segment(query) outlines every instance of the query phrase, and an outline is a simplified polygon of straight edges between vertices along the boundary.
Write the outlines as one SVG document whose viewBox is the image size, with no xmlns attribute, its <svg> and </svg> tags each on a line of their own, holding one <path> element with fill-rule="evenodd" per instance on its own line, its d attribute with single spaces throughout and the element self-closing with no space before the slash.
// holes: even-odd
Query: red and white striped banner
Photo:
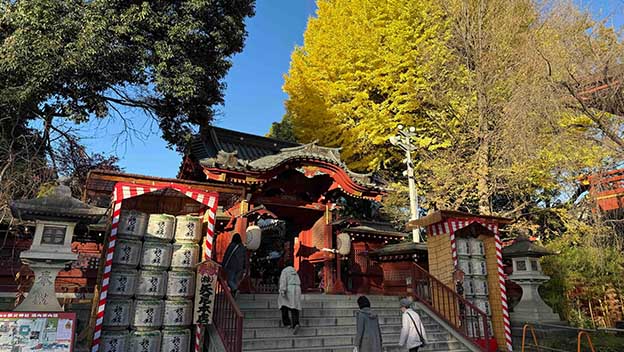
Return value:
<svg viewBox="0 0 624 352">
<path fill-rule="evenodd" d="M 508 351 L 513 351 L 512 344 L 510 318 L 508 310 L 507 295 L 506 289 L 504 269 L 502 255 L 502 243 L 499 236 L 498 231 L 495 231 L 496 251 L 497 265 L 502 303 L 503 325 L 504 323 L 505 338 L 507 346 Z"/>
<path fill-rule="evenodd" d="M 103 321 L 112 266 L 112 260 L 117 238 L 117 233 L 122 203 L 126 199 L 164 189 L 174 189 L 206 206 L 207 222 L 207 228 L 205 242 L 205 249 L 204 258 L 210 257 L 213 245 L 214 231 L 218 201 L 218 193 L 199 191 L 192 188 L 174 184 L 144 185 L 118 182 L 115 186 L 113 192 L 113 209 L 111 229 L 106 255 L 106 260 L 102 279 L 100 296 L 96 316 L 96 321 L 93 338 L 91 352 L 97 352 L 100 346 Z M 199 326 L 197 330 L 201 332 Z"/>
<path fill-rule="evenodd" d="M 502 253 L 502 243 L 499 236 L 498 224 L 494 223 L 489 223 L 480 218 L 473 218 L 471 219 L 449 219 L 445 222 L 441 222 L 428 226 L 428 233 L 432 236 L 449 235 L 451 243 L 451 248 L 454 267 L 457 268 L 458 264 L 458 260 L 456 243 L 455 232 L 475 222 L 479 223 L 491 231 L 495 234 L 496 249 L 497 267 L 501 297 L 505 338 L 508 351 L 512 351 L 512 340 L 505 281 L 505 276 L 503 268 Z"/>
</svg>

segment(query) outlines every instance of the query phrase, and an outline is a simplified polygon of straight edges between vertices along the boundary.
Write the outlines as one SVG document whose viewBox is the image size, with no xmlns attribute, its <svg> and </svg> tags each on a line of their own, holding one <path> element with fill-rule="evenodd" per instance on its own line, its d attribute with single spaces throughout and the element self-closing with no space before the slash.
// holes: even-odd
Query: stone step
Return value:
<svg viewBox="0 0 624 352">
<path fill-rule="evenodd" d="M 356 332 L 356 326 L 350 326 L 316 327 L 311 327 L 303 325 L 298 332 L 297 337 L 306 336 L 333 336 L 344 335 L 355 336 Z M 284 328 L 274 328 L 245 329 L 243 333 L 243 339 L 268 338 L 293 338 L 292 329 Z M 430 326 L 425 328 L 429 336 L 434 340 L 446 340 L 450 339 L 450 335 L 445 331 L 435 330 Z M 401 325 L 385 325 L 381 327 L 381 329 L 384 336 L 388 334 L 399 334 L 401 330 Z"/>
<path fill-rule="evenodd" d="M 353 346 L 349 345 L 344 346 L 320 347 L 297 349 L 296 352 L 353 352 Z M 428 347 L 424 348 L 418 350 L 420 351 L 425 352 L 471 352 L 466 349 L 450 349 L 446 348 L 440 349 L 431 349 Z M 405 352 L 406 350 L 397 345 L 383 345 L 383 352 Z M 292 351 L 289 348 L 288 351 Z"/>
<path fill-rule="evenodd" d="M 302 300 L 302 309 L 308 309 L 312 308 L 316 309 L 341 308 L 358 309 L 357 301 L 341 300 L 319 301 L 315 300 Z M 270 300 L 237 300 L 237 303 L 240 309 L 278 309 L 277 296 Z M 371 308 L 374 310 L 381 308 L 392 308 L 399 312 L 400 309 L 397 301 L 380 301 L 378 302 L 371 302 Z"/>
<path fill-rule="evenodd" d="M 302 296 L 301 328 L 297 335 L 292 335 L 292 330 L 280 327 L 281 313 L 277 306 L 277 294 L 242 294 L 237 297 L 237 302 L 244 315 L 243 351 L 266 352 L 270 351 L 281 352 L 291 351 L 306 352 L 353 352 L 353 341 L 356 331 L 357 295 L 339 295 L 307 294 Z M 385 352 L 404 352 L 397 344 L 401 327 L 401 314 L 398 302 L 400 297 L 368 295 L 373 311 L 378 315 L 382 330 Z M 419 350 L 423 352 L 470 352 L 462 344 L 423 311 L 418 310 L 429 336 L 429 342 L 426 348 Z"/>
<path fill-rule="evenodd" d="M 358 309 L 337 308 L 335 309 L 303 309 L 300 313 L 300 317 L 351 317 L 355 318 Z M 281 311 L 277 309 L 242 309 L 242 311 L 246 320 L 258 318 L 274 318 L 281 317 Z M 373 311 L 380 317 L 401 317 L 401 312 L 396 309 L 384 308 L 376 309 Z M 419 310 L 419 314 L 424 322 L 431 319 Z"/>
<path fill-rule="evenodd" d="M 341 336 L 291 336 L 287 338 L 260 338 L 243 340 L 243 351 L 267 351 L 294 350 L 298 351 L 308 348 L 333 348 L 336 346 L 353 346 L 354 336 Z M 462 345 L 458 342 L 453 340 L 439 340 L 429 339 L 427 346 L 423 351 L 440 350 L 446 351 L 451 350 L 461 349 Z M 395 346 L 399 339 L 399 334 L 384 334 L 383 339 L 391 346 Z"/>
<path fill-rule="evenodd" d="M 315 294 L 302 294 L 302 301 L 321 301 L 325 302 L 330 301 L 349 301 L 356 302 L 360 295 L 337 295 Z M 238 301 L 258 301 L 277 300 L 277 293 L 273 294 L 239 294 L 236 299 Z M 394 302 L 398 306 L 399 297 L 395 296 L 366 295 L 370 302 Z"/>
<path fill-rule="evenodd" d="M 329 317 L 315 317 L 301 318 L 300 322 L 303 327 L 318 327 L 347 326 L 356 326 L 356 321 L 355 317 L 339 317 L 331 316 Z M 263 318 L 247 319 L 244 320 L 244 328 L 267 328 L 280 327 L 280 318 Z M 401 325 L 401 316 L 389 316 L 387 317 L 379 317 L 379 322 L 381 326 L 388 325 Z M 425 328 L 437 330 L 441 327 L 430 318 L 426 316 L 421 316 Z"/>
</svg>

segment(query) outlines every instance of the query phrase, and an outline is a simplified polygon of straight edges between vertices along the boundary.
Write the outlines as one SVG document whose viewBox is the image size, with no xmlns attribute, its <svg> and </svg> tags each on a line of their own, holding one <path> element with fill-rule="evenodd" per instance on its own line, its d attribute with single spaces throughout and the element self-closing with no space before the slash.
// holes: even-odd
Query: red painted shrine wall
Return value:
<svg viewBox="0 0 624 352">
<path fill-rule="evenodd" d="M 349 261 L 350 265 L 347 279 L 348 281 L 346 285 L 350 292 L 357 293 L 382 293 L 384 276 L 382 266 L 368 257 L 368 252 L 383 247 L 383 243 L 355 241 L 352 244 L 352 250 L 349 256 Z"/>
</svg>

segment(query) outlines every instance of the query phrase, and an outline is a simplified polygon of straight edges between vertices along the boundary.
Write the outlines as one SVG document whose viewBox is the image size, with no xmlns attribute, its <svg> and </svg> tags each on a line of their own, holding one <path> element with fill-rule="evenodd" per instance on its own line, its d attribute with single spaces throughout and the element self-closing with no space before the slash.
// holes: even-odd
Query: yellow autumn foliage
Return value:
<svg viewBox="0 0 624 352">
<path fill-rule="evenodd" d="M 614 156 L 612 144 L 562 85 L 574 75 L 586 74 L 592 66 L 586 58 L 593 51 L 604 58 L 613 45 L 613 33 L 599 26 L 569 2 L 538 3 L 528 0 L 450 0 L 446 1 L 374 0 L 319 0 L 317 15 L 309 20 L 302 47 L 295 48 L 283 89 L 288 95 L 286 106 L 294 133 L 300 143 L 318 140 L 321 145 L 342 147 L 342 157 L 352 169 L 359 171 L 387 170 L 391 177 L 400 180 L 402 153 L 387 142 L 399 124 L 416 127 L 415 152 L 419 189 L 427 208 L 450 208 L 512 215 L 540 202 L 545 193 L 561 200 L 579 174 L 590 172 Z M 608 115 L 605 119 L 616 130 L 621 122 Z M 586 45 L 590 33 L 597 45 Z"/>
<path fill-rule="evenodd" d="M 461 123 L 455 118 L 464 113 L 469 99 L 454 94 L 450 88 L 465 81 L 467 73 L 454 58 L 447 43 L 451 39 L 448 19 L 436 1 L 372 0 L 320 0 L 316 17 L 309 20 L 303 46 L 294 51 L 289 72 L 285 79 L 284 90 L 290 95 L 286 105 L 291 116 L 295 134 L 303 143 L 315 140 L 326 146 L 344 146 L 342 155 L 352 168 L 358 170 L 376 170 L 389 158 L 391 152 L 386 147 L 388 138 L 396 132 L 397 125 L 402 124 L 416 127 L 419 136 L 416 142 L 422 147 L 432 150 L 450 145 L 452 132 Z"/>
</svg>

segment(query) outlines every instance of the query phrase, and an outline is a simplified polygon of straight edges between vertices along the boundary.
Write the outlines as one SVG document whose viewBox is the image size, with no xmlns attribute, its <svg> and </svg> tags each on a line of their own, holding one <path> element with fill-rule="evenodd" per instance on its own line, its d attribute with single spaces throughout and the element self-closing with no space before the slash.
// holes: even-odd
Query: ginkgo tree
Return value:
<svg viewBox="0 0 624 352">
<path fill-rule="evenodd" d="M 452 54 L 448 42 L 451 38 L 449 21 L 443 10 L 432 1 L 400 1 L 347 0 L 343 1 L 319 1 L 317 17 L 309 19 L 303 46 L 296 49 L 292 55 L 291 66 L 283 87 L 289 96 L 286 105 L 295 134 L 302 141 L 318 140 L 323 145 L 344 147 L 342 156 L 354 170 L 374 170 L 390 160 L 392 152 L 386 146 L 388 138 L 393 135 L 398 124 L 414 126 L 420 136 L 417 142 L 421 147 L 431 150 L 450 146 L 453 133 L 461 123 L 457 117 L 465 113 L 471 97 L 454 94 L 450 87 L 467 83 L 467 72 Z"/>
<path fill-rule="evenodd" d="M 289 122 L 298 140 L 305 142 L 316 140 L 325 145 L 342 147 L 342 155 L 352 169 L 371 171 L 387 170 L 391 178 L 398 180 L 402 156 L 387 143 L 399 124 L 414 126 L 419 136 L 415 139 L 418 181 L 428 208 L 448 208 L 506 215 L 522 214 L 539 202 L 566 199 L 562 194 L 580 173 L 587 172 L 613 157 L 612 142 L 564 86 L 571 80 L 570 72 L 579 73 L 591 66 L 578 52 L 588 54 L 597 48 L 585 45 L 589 35 L 605 37 L 611 34 L 590 33 L 587 29 L 598 25 L 571 4 L 539 4 L 526 0 L 389 1 L 320 0 L 316 17 L 310 19 L 305 33 L 303 46 L 295 49 L 284 85 Z M 566 50 L 572 46 L 578 51 L 574 56 Z"/>
</svg>

